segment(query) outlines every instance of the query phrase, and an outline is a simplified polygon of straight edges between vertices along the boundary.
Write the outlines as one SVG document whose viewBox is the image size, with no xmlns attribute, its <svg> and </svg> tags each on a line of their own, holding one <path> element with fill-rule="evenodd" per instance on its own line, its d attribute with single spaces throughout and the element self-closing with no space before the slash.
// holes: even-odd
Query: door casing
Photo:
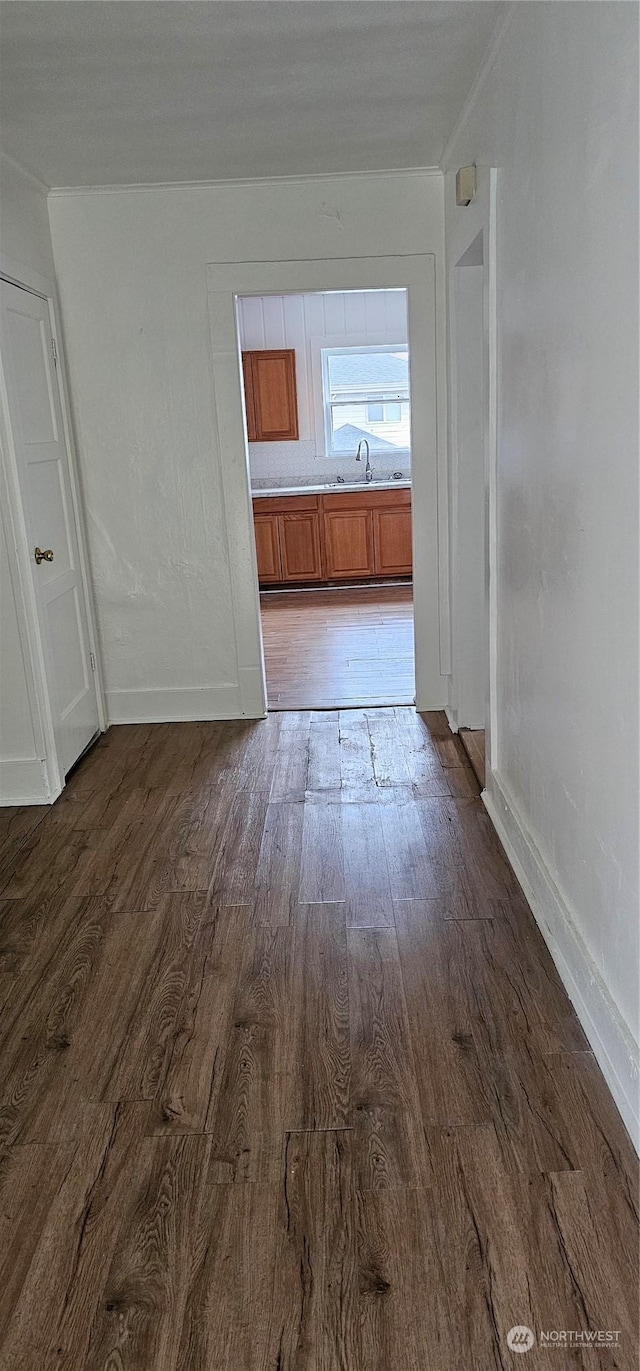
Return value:
<svg viewBox="0 0 640 1371">
<path fill-rule="evenodd" d="M 498 627 L 497 618 L 497 447 L 497 259 L 496 214 L 497 172 L 495 168 L 478 169 L 478 189 L 473 201 L 456 218 L 448 244 L 450 470 L 451 522 L 451 555 L 454 572 L 459 551 L 457 517 L 459 471 L 457 447 L 457 363 L 456 274 L 480 236 L 482 240 L 483 292 L 483 325 L 484 463 L 486 496 L 485 515 L 485 531 L 487 594 L 487 639 L 485 649 L 486 712 L 485 725 L 485 751 L 487 780 L 498 769 L 497 682 Z M 451 726 L 456 730 L 458 726 L 455 705 L 457 695 L 456 662 L 454 654 L 448 715 Z M 453 594 L 451 604 L 454 643 L 456 635 L 456 615 L 459 609 Z"/>
<path fill-rule="evenodd" d="M 446 433 L 442 412 L 445 397 L 444 378 L 437 373 L 435 259 L 433 253 L 412 255 L 215 264 L 207 265 L 207 281 L 215 410 L 222 479 L 239 692 L 241 713 L 249 717 L 263 717 L 267 702 L 246 431 L 241 378 L 241 353 L 236 312 L 236 296 L 376 289 L 399 287 L 407 288 L 412 410 L 412 485 L 416 706 L 423 710 L 444 708 L 448 698 L 449 644 L 449 595 Z"/>
</svg>

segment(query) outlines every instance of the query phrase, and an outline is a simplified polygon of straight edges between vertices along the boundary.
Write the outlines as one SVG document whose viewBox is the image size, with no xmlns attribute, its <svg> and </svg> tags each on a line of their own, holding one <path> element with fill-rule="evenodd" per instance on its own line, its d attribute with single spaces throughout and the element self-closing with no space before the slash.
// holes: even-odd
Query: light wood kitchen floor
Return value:
<svg viewBox="0 0 640 1371">
<path fill-rule="evenodd" d="M 261 607 L 269 708 L 276 709 L 325 708 L 413 703 L 415 692 L 412 585 L 399 585 L 386 587 L 370 586 L 262 594 Z"/>
<path fill-rule="evenodd" d="M 0 1119 L 0 1365 L 4 1371 L 502 1371 L 516 1364 L 505 1340 L 514 1324 L 541 1330 L 619 1330 L 619 1343 L 601 1350 L 532 1350 L 524 1361 L 538 1371 L 637 1367 L 637 1173 L 631 1146 L 548 953 L 497 842 L 464 752 L 441 715 L 391 709 L 271 714 L 266 721 L 113 727 L 81 764 L 53 809 L 0 810 L 0 992 L 3 1024 Z"/>
</svg>

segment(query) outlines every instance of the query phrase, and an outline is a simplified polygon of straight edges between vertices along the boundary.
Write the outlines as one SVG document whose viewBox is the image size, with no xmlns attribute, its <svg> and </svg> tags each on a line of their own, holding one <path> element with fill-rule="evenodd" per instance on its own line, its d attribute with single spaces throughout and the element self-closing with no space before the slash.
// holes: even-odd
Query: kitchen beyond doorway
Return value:
<svg viewBox="0 0 640 1371">
<path fill-rule="evenodd" d="M 269 706 L 270 710 L 351 708 L 411 704 L 415 694 L 412 586 L 407 584 L 380 586 L 360 586 L 261 593 L 261 610 Z"/>
</svg>

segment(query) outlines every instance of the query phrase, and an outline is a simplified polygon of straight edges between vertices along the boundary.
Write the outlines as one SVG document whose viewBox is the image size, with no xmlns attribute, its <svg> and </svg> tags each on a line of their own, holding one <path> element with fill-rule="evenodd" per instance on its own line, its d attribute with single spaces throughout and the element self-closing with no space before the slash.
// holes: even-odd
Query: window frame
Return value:
<svg viewBox="0 0 640 1371">
<path fill-rule="evenodd" d="M 328 398 L 328 355 L 337 353 L 370 352 L 387 353 L 408 350 L 408 341 L 399 341 L 396 332 L 383 337 L 376 333 L 377 342 L 372 343 L 370 335 L 317 336 L 309 340 L 316 443 L 318 455 L 334 460 L 351 457 L 350 453 L 333 449 L 331 421 L 332 404 L 368 403 L 369 399 L 333 402 Z M 402 458 L 411 457 L 410 441 L 408 446 L 395 448 L 392 455 Z M 410 374 L 406 400 L 387 396 L 389 403 L 410 403 Z M 385 404 L 384 398 L 371 397 L 369 402 Z M 385 451 L 384 455 L 391 457 L 391 453 Z"/>
</svg>

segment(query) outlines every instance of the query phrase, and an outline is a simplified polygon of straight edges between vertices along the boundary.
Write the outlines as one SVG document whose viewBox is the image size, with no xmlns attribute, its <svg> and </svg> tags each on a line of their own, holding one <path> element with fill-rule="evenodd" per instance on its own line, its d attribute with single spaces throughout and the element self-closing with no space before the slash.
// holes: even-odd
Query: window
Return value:
<svg viewBox="0 0 640 1371">
<path fill-rule="evenodd" d="M 410 449 L 410 410 L 408 348 L 406 344 L 391 345 L 321 348 L 322 379 L 326 448 L 327 454 L 337 456 L 356 452 L 359 442 L 366 437 L 372 452 L 403 453 Z"/>
</svg>

